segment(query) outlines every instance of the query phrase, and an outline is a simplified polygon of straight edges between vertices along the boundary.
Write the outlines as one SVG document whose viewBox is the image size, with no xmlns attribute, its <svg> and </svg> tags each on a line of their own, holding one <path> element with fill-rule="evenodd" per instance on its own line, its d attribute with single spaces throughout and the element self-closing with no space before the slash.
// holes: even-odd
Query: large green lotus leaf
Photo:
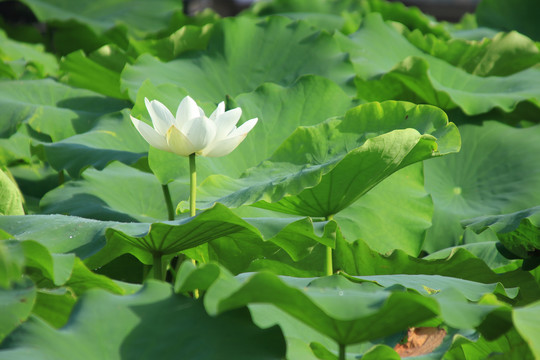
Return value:
<svg viewBox="0 0 540 360">
<path fill-rule="evenodd" d="M 431 297 L 436 300 L 440 307 L 442 318 L 449 324 L 467 329 L 479 326 L 485 322 L 495 323 L 489 317 L 496 311 L 503 311 L 508 314 L 510 310 L 509 306 L 499 303 L 495 300 L 485 301 L 489 298 L 493 299 L 496 297 L 490 292 L 497 287 L 472 282 L 464 287 L 459 279 L 446 278 L 443 282 L 448 281 L 447 285 L 442 285 L 442 291 L 437 292 L 433 289 Z M 256 324 L 265 328 L 279 323 L 289 344 L 294 343 L 298 348 L 299 344 L 311 344 L 315 341 L 330 349 L 338 350 L 336 344 L 327 337 L 317 333 L 305 324 L 300 316 L 282 307 L 280 302 L 270 301 L 261 303 L 257 302 L 248 304 Z M 197 268 L 190 264 L 184 264 L 180 270 L 175 288 L 179 292 L 191 291 L 201 285 L 201 290 L 207 290 L 218 279 L 217 286 L 221 292 L 236 287 L 240 278 L 242 282 L 248 274 L 241 275 L 235 279 L 222 267 L 216 264 L 207 264 Z M 380 291 L 377 285 L 370 283 L 365 283 L 358 287 L 342 278 L 337 277 L 313 279 L 304 279 L 281 277 L 283 281 L 292 287 L 297 287 L 309 296 L 311 287 L 327 290 L 326 296 L 331 299 L 333 291 L 338 291 L 338 296 L 344 296 L 347 290 L 357 290 L 366 294 L 372 292 L 374 287 L 376 292 Z M 360 346 L 353 346 L 347 347 L 347 352 L 361 354 L 367 351 L 371 345 L 364 344 Z M 467 293 L 477 300 L 481 300 L 480 304 L 471 304 L 461 292 Z M 385 343 L 392 346 L 396 344 L 401 336 L 389 338 L 385 338 Z M 214 300 L 205 300 L 207 306 L 214 306 Z M 470 284 L 476 289 L 471 293 L 466 289 Z M 209 290 L 208 296 L 213 296 L 213 290 Z M 425 288 L 421 288 L 420 292 L 426 292 Z M 275 304 L 276 308 L 267 304 Z M 291 349 L 287 349 L 290 357 Z M 372 285 L 371 292 L 368 285 Z M 389 286 L 395 283 L 389 282 Z M 419 287 L 413 284 L 413 288 Z M 378 321 L 372 324 L 378 325 Z M 501 329 L 503 324 L 499 322 Z M 433 278 L 434 283 L 438 280 Z"/>
<path fill-rule="evenodd" d="M 23 215 L 24 211 L 22 201 L 22 197 L 20 191 L 17 186 L 12 177 L 11 177 L 5 172 L 0 168 L 0 215 Z"/>
<path fill-rule="evenodd" d="M 76 87 L 88 89 L 107 96 L 122 99 L 127 99 L 127 93 L 120 90 L 120 76 L 121 68 L 117 69 L 111 68 L 92 57 L 93 53 L 88 56 L 81 50 L 77 50 L 62 58 L 60 65 L 62 73 L 62 81 Z M 114 57 L 124 65 L 126 61 L 126 56 L 116 47 L 108 45 L 97 50 L 95 52 L 108 53 L 108 57 Z"/>
<path fill-rule="evenodd" d="M 58 71 L 58 61 L 53 55 L 45 52 L 42 44 L 30 44 L 11 40 L 2 29 L 0 32 L 0 60 L 13 71 L 14 78 L 23 78 L 32 77 L 43 78 L 47 76 L 55 76 Z M 22 68 L 21 72 L 16 71 L 18 67 Z"/>
<path fill-rule="evenodd" d="M 53 143 L 36 143 L 32 148 L 32 152 L 48 163 L 57 171 L 66 170 L 72 178 L 78 178 L 83 171 L 90 166 L 100 170 L 104 169 L 108 164 L 115 160 L 130 165 L 136 162 L 141 158 L 148 147 L 146 142 L 135 129 L 126 110 L 125 112 L 106 115 L 98 119 L 95 126 L 90 130 Z"/>
<path fill-rule="evenodd" d="M 88 90 L 76 89 L 48 79 L 41 80 L 15 81 L 0 82 L 0 105 L 3 110 L 0 116 L 0 137 L 6 137 L 12 135 L 21 123 L 26 123 L 34 130 L 49 136 L 54 142 L 79 133 L 85 132 L 92 128 L 96 120 L 102 115 L 117 111 L 127 107 L 128 103 L 124 101 L 108 98 Z"/>
<path fill-rule="evenodd" d="M 445 290 L 452 289 L 457 290 L 470 301 L 479 301 L 484 294 L 493 293 L 510 298 L 516 298 L 519 288 L 511 288 L 505 289 L 500 283 L 490 284 L 485 284 L 457 278 L 437 275 L 411 275 L 395 274 L 393 275 L 352 276 L 348 278 L 360 282 L 373 282 L 384 287 L 390 287 L 397 284 L 417 291 L 426 295 L 437 293 Z"/>
<path fill-rule="evenodd" d="M 253 259 L 245 271 L 249 272 L 260 271 L 268 271 L 280 275 L 296 277 L 305 277 L 322 276 L 326 275 L 326 271 L 323 265 L 326 263 L 327 247 L 319 243 L 316 243 L 308 248 L 307 255 L 301 258 L 293 260 L 287 253 L 278 248 L 278 251 L 269 252 L 261 258 Z"/>
<path fill-rule="evenodd" d="M 167 284 L 149 281 L 140 292 L 130 296 L 116 296 L 102 290 L 92 290 L 85 294 L 73 310 L 69 323 L 60 330 L 56 330 L 36 317 L 32 317 L 5 341 L 0 352 L 1 359 L 79 359 L 83 350 L 85 359 L 101 359 L 105 356 L 110 359 L 143 358 L 176 359 L 180 358 L 199 359 L 282 359 L 285 353 L 285 343 L 281 331 L 276 327 L 263 330 L 253 325 L 247 309 L 240 309 L 215 317 L 208 316 L 201 303 L 185 297 L 172 294 L 171 287 Z"/>
<path fill-rule="evenodd" d="M 315 276 L 324 274 L 323 266 L 324 262 L 323 254 L 326 246 L 335 247 L 335 241 L 338 230 L 334 221 L 313 222 L 310 218 L 242 218 L 260 231 L 259 238 L 245 238 L 237 236 L 219 239 L 211 242 L 204 253 L 199 255 L 195 252 L 198 248 L 186 253 L 190 257 L 198 259 L 202 262 L 215 261 L 219 263 L 235 274 L 248 271 L 269 270 L 279 274 L 301 276 Z"/>
<path fill-rule="evenodd" d="M 150 3 L 143 0 L 134 1 L 128 0 L 116 0 L 112 1 L 104 0 L 93 1 L 89 0 L 80 1 L 76 3 L 65 0 L 25 0 L 22 2 L 29 6 L 39 20 L 43 22 L 68 22 L 73 21 L 87 26 L 97 34 L 101 34 L 121 24 L 126 26 L 130 34 L 143 37 L 149 33 L 155 33 L 166 28 L 174 13 L 183 11 L 181 3 L 173 0 L 160 0 Z"/>
<path fill-rule="evenodd" d="M 482 0 L 479 4 L 476 10 L 476 16 L 479 26 L 483 26 L 507 31 L 516 30 L 530 37 L 536 41 L 540 41 L 540 31 L 537 26 L 536 14 L 540 13 L 540 4 L 534 0 L 521 0 L 510 2 L 502 0 Z"/>
<path fill-rule="evenodd" d="M 325 19 L 321 17 L 319 21 L 315 23 L 321 26 L 340 29 L 335 26 L 328 26 L 334 24 L 339 25 L 343 25 L 342 32 L 349 30 L 351 25 L 347 24 L 348 17 L 352 13 L 356 12 L 364 15 L 371 12 L 379 12 L 384 19 L 399 22 L 412 29 L 416 28 L 420 29 L 423 33 L 434 33 L 440 36 L 448 36 L 441 25 L 435 22 L 415 7 L 407 7 L 399 2 L 392 2 L 377 0 L 358 1 L 354 0 L 340 1 L 312 0 L 279 0 L 267 2 L 256 2 L 250 11 L 259 16 L 266 16 L 272 14 L 277 14 L 292 17 L 298 17 L 298 13 L 313 20 L 313 13 L 324 14 L 327 18 Z M 330 14 L 334 14 L 344 18 L 339 22 L 333 17 L 329 17 Z M 355 21 L 354 25 L 359 25 Z"/>
<path fill-rule="evenodd" d="M 44 252 L 36 243 L 30 242 L 28 246 L 32 252 L 35 267 L 45 272 L 59 284 L 69 276 L 73 263 L 72 253 L 81 258 L 92 269 L 99 267 L 126 253 L 135 255 L 141 262 L 152 264 L 152 253 L 171 254 L 188 249 L 212 240 L 220 243 L 210 248 L 211 257 L 206 256 L 203 261 L 216 259 L 224 262 L 232 271 L 239 272 L 245 269 L 254 258 L 279 251 L 294 259 L 305 257 L 310 252 L 309 248 L 318 243 L 334 247 L 336 225 L 334 221 L 313 223 L 309 218 L 291 218 L 243 219 L 218 203 L 215 207 L 201 212 L 195 217 L 160 223 L 125 223 L 98 221 L 70 216 L 54 215 L 8 216 L 0 217 L 0 228 L 11 233 L 15 240 L 33 240 L 44 246 L 53 254 L 52 258 L 40 254 Z"/>
<path fill-rule="evenodd" d="M 123 287 L 122 285 L 103 275 L 97 274 L 91 271 L 79 258 L 75 258 L 73 270 L 69 279 L 65 285 L 72 293 L 78 296 L 93 288 L 98 288 L 106 290 L 111 293 L 118 294 L 128 294 L 134 292 L 129 288 Z"/>
<path fill-rule="evenodd" d="M 106 231 L 107 243 L 100 253 L 85 262 L 92 268 L 96 268 L 125 253 L 130 253 L 136 256 L 142 263 L 152 264 L 152 254 L 166 255 L 173 255 L 177 253 L 206 243 L 215 239 L 226 237 L 251 239 L 260 237 L 258 230 L 233 213 L 228 208 L 218 203 L 214 207 L 200 213 L 197 216 L 175 221 L 162 223 L 134 223 L 118 224 Z"/>
<path fill-rule="evenodd" d="M 423 34 L 417 29 L 406 35 L 409 41 L 426 53 L 441 59 L 472 74 L 480 76 L 507 76 L 526 69 L 540 62 L 540 52 L 534 41 L 515 31 L 507 33 L 498 33 L 491 39 L 484 39 L 480 41 L 472 41 L 455 38 L 448 40 L 442 39 L 432 34 Z"/>
<path fill-rule="evenodd" d="M 462 152 L 433 161 L 425 162 L 425 181 L 426 189 L 431 195 L 435 206 L 432 227 L 428 230 L 424 248 L 429 252 L 460 244 L 463 231 L 460 221 L 480 216 L 509 213 L 537 206 L 540 202 L 540 195 L 537 190 L 540 186 L 540 159 L 537 155 L 540 150 L 540 125 L 521 129 L 507 126 L 497 122 L 484 122 L 482 126 L 464 125 L 459 128 L 462 138 Z"/>
<path fill-rule="evenodd" d="M 540 78 L 540 71 L 534 67 L 506 77 L 480 77 L 469 74 L 458 68 L 449 69 L 449 65 L 437 66 L 432 66 L 433 60 L 429 62 L 424 58 L 418 57 L 409 57 L 401 62 L 390 72 L 378 80 L 364 81 L 358 78 L 357 85 L 359 90 L 358 94 L 368 100 L 373 98 L 379 100 L 394 99 L 427 103 L 449 110 L 458 107 L 467 115 L 476 115 L 486 113 L 494 109 L 499 109 L 505 112 L 511 112 L 516 109 L 518 104 L 528 101 L 535 106 L 539 107 L 540 89 L 536 86 Z M 447 74 L 452 73 L 456 75 L 450 78 Z"/>
<path fill-rule="evenodd" d="M 29 145 L 32 139 L 28 134 L 28 127 L 22 127 L 11 136 L 4 138 L 0 138 L 0 164 L 4 165 L 15 164 L 19 162 L 26 163 L 30 163 L 32 157 Z"/>
<path fill-rule="evenodd" d="M 154 56 L 163 61 L 170 61 L 176 58 L 181 54 L 190 51 L 203 50 L 207 47 L 213 27 L 212 23 L 203 26 L 189 25 L 184 26 L 167 37 L 156 39 L 134 40 L 130 41 L 130 47 L 128 53 L 132 56 L 138 56 L 146 53 Z"/>
<path fill-rule="evenodd" d="M 447 258 L 458 249 L 462 249 L 466 250 L 483 261 L 493 270 L 498 271 L 512 267 L 517 268 L 517 263 L 503 256 L 498 249 L 496 236 L 492 234 L 489 235 L 490 240 L 477 242 L 473 242 L 469 243 L 465 240 L 466 244 L 447 248 L 437 251 L 422 258 L 430 260 Z M 484 237 L 484 234 L 480 235 L 476 235 L 469 230 L 464 233 L 464 239 L 469 239 L 472 235 L 476 238 L 480 237 Z"/>
<path fill-rule="evenodd" d="M 67 323 L 69 316 L 78 296 L 91 289 L 96 288 L 103 289 L 111 293 L 122 295 L 132 293 L 105 276 L 96 274 L 88 269 L 79 258 L 73 258 L 72 254 L 52 254 L 52 258 L 67 257 L 71 256 L 71 261 L 69 269 L 69 279 L 60 287 L 55 287 L 52 282 L 46 280 L 43 276 L 51 278 L 43 269 L 46 262 L 42 260 L 30 259 L 34 262 L 28 261 L 29 267 L 27 271 L 31 277 L 40 287 L 37 293 L 37 297 L 31 313 L 38 316 L 54 327 L 59 328 Z M 40 275 L 36 274 L 34 270 L 37 262 L 40 262 L 42 270 Z M 23 245 L 31 241 L 22 241 Z M 58 269 L 58 261 L 54 265 Z"/>
<path fill-rule="evenodd" d="M 29 317 L 35 302 L 36 296 L 36 288 L 33 282 L 27 278 L 24 278 L 14 283 L 11 287 L 6 289 L 0 287 L 0 307 L 2 310 L 0 313 L 0 345 L 2 340 Z"/>
<path fill-rule="evenodd" d="M 342 115 L 354 105 L 352 101 L 338 85 L 328 79 L 311 75 L 300 77 L 294 84 L 287 87 L 269 83 L 260 86 L 255 91 L 237 96 L 234 100 L 234 107 L 239 106 L 242 110 L 242 121 L 258 117 L 258 123 L 241 144 L 230 154 L 224 157 L 215 158 L 197 157 L 197 176 L 201 180 L 212 174 L 225 174 L 230 176 L 237 177 L 247 169 L 257 164 L 270 156 L 289 135 L 299 126 L 317 124 L 329 118 Z M 149 152 L 149 164 L 153 171 L 163 184 L 175 178 L 189 175 L 188 159 L 162 151 L 153 149 Z M 167 87 L 162 90 L 154 88 L 151 84 L 145 83 L 138 93 L 138 99 L 133 111 L 139 119 L 139 114 L 149 118 L 143 105 L 145 97 L 158 99 L 175 112 L 181 99 L 180 91 L 176 90 L 178 97 L 170 98 L 174 90 Z M 208 110 L 207 115 L 216 108 L 213 104 Z"/>
<path fill-rule="evenodd" d="M 510 252 L 523 258 L 527 258 L 536 251 L 540 250 L 540 206 L 509 214 L 502 215 L 486 216 L 464 220 L 461 224 L 477 232 L 482 232 L 489 227 L 495 232 L 502 243 Z"/>
<path fill-rule="evenodd" d="M 417 163 L 402 169 L 390 176 L 354 203 L 336 215 L 335 219 L 338 223 L 344 238 L 350 241 L 361 239 L 367 243 L 369 247 L 381 253 L 389 252 L 396 249 L 400 249 L 411 255 L 417 256 L 421 251 L 426 231 L 431 225 L 431 219 L 433 212 L 433 204 L 431 198 L 424 188 L 424 180 L 423 163 Z"/>
<path fill-rule="evenodd" d="M 454 328 L 465 329 L 477 328 L 491 338 L 499 336 L 508 330 L 511 309 L 510 305 L 496 301 L 498 295 L 508 298 L 516 298 L 519 288 L 504 288 L 500 283 L 494 284 L 486 284 L 464 280 L 458 278 L 435 275 L 408 275 L 396 274 L 392 275 L 358 276 L 352 277 L 346 275 L 351 281 L 362 282 L 366 281 L 375 283 L 387 288 L 391 288 L 397 285 L 403 286 L 409 289 L 413 289 L 422 294 L 428 295 L 437 301 L 441 312 L 440 316 L 446 324 Z M 472 305 L 471 301 L 477 303 Z"/>
<path fill-rule="evenodd" d="M 282 17 L 270 17 L 264 20 L 252 19 L 246 17 L 226 18 L 215 24 L 207 49 L 201 52 L 183 56 L 174 60 L 164 63 L 152 56 L 147 54 L 140 56 L 134 65 L 127 65 L 122 74 L 123 87 L 127 88 L 131 99 L 135 101 L 137 91 L 144 81 L 148 79 L 155 85 L 169 83 L 185 89 L 194 99 L 217 103 L 225 99 L 227 95 L 234 97 L 241 93 L 252 91 L 265 82 L 273 82 L 285 85 L 292 84 L 300 75 L 315 74 L 330 78 L 343 86 L 350 80 L 352 66 L 344 54 L 339 50 L 336 42 L 329 34 L 319 32 L 303 22 L 294 22 Z"/>
<path fill-rule="evenodd" d="M 312 280 L 291 278 L 285 281 L 270 273 L 261 272 L 246 275 L 241 278 L 220 278 L 209 289 L 204 299 L 207 312 L 213 314 L 255 303 L 269 303 L 300 320 L 340 344 L 347 345 L 387 336 L 403 330 L 409 326 L 434 317 L 438 312 L 435 300 L 411 292 L 395 291 L 396 292 L 366 290 L 360 285 L 356 286 L 340 276 L 334 277 L 319 287 L 315 285 L 306 287 Z"/>
<path fill-rule="evenodd" d="M 508 360 L 506 359 L 519 360 L 524 359 L 533 360 L 534 356 L 531 352 L 530 348 L 524 340 L 514 328 L 495 340 L 488 340 L 484 337 L 472 336 L 466 336 L 457 335 L 454 340 L 451 349 L 445 354 L 444 359 L 453 360 L 476 360 L 483 359 Z"/>
<path fill-rule="evenodd" d="M 468 115 L 474 115 L 484 113 L 495 108 L 500 108 L 506 112 L 512 111 L 519 102 L 529 101 L 539 106 L 540 90 L 538 85 L 540 78 L 540 71 L 531 68 L 506 77 L 481 77 L 473 75 L 442 60 L 423 52 L 412 44 L 402 35 L 384 22 L 378 14 L 371 14 L 366 17 L 361 29 L 349 37 L 339 36 L 342 49 L 349 52 L 358 75 L 357 84 L 359 96 L 368 100 L 399 99 L 427 103 L 438 106 L 446 110 L 459 107 Z M 381 78 L 372 77 L 383 74 Z"/>
<path fill-rule="evenodd" d="M 23 274 L 24 264 L 25 259 L 23 250 L 21 246 L 17 241 L 5 241 L 13 236 L 2 231 L 2 235 L 7 235 L 1 237 L 0 244 L 0 288 L 8 288 L 13 281 L 20 280 Z"/>
<path fill-rule="evenodd" d="M 512 316 L 515 327 L 520 334 L 527 342 L 532 352 L 536 358 L 540 357 L 540 341 L 537 336 L 540 332 L 540 302 L 536 302 L 528 306 L 514 309 Z"/>
<path fill-rule="evenodd" d="M 364 104 L 350 110 L 343 120 L 331 119 L 318 125 L 298 128 L 276 151 L 268 160 L 249 170 L 238 180 L 217 176 L 209 177 L 201 186 L 201 194 L 206 203 L 220 202 L 232 207 L 254 203 L 260 207 L 292 214 L 323 217 L 335 214 L 347 207 L 380 182 L 399 169 L 419 161 L 459 150 L 460 142 L 459 134 L 454 124 L 448 123 L 445 113 L 434 107 L 391 101 L 389 102 Z"/>
<path fill-rule="evenodd" d="M 25 270 L 28 274 L 33 269 L 39 270 L 41 276 L 51 280 L 54 285 L 57 286 L 64 284 L 71 276 L 75 261 L 75 254 L 51 254 L 49 250 L 43 245 L 36 241 L 30 240 L 26 240 L 21 242 L 21 246 L 23 250 L 25 258 Z"/>
<path fill-rule="evenodd" d="M 91 220 L 77 217 L 60 215 L 28 215 L 24 216 L 0 216 L 0 228 L 6 232 L 10 233 L 13 239 L 20 240 L 33 240 L 43 245 L 48 249 L 50 253 L 59 254 L 73 253 L 78 257 L 82 259 L 87 258 L 101 249 L 105 244 L 105 238 L 104 236 L 106 228 L 113 226 L 117 223 Z"/>
<path fill-rule="evenodd" d="M 42 212 L 48 214 L 66 214 L 103 220 L 152 222 L 156 220 L 163 220 L 168 218 L 166 205 L 162 187 L 156 177 L 149 173 L 143 172 L 118 162 L 113 162 L 101 171 L 89 169 L 83 173 L 80 180 L 72 180 L 46 194 L 41 201 Z M 187 199 L 189 195 L 189 182 L 174 181 L 168 185 L 173 202 Z"/>
<path fill-rule="evenodd" d="M 474 282 L 488 284 L 501 282 L 505 288 L 520 287 L 519 300 L 526 304 L 540 298 L 540 287 L 532 275 L 528 272 L 519 269 L 499 274 L 490 269 L 484 262 L 465 249 L 459 248 L 454 249 L 446 257 L 431 259 L 419 259 L 400 250 L 396 250 L 389 254 L 385 255 L 380 254 L 370 249 L 365 242 L 358 240 L 353 243 L 348 243 L 337 237 L 336 247 L 334 254 L 334 268 L 352 275 L 365 276 L 403 274 L 421 274 L 453 277 Z"/>
<path fill-rule="evenodd" d="M 75 295 L 65 287 L 60 288 L 50 289 L 43 289 L 45 288 L 38 289 L 35 303 L 32 309 L 32 314 L 37 316 L 55 328 L 59 328 L 63 326 L 68 322 L 70 313 L 74 306 L 77 299 Z"/>
</svg>

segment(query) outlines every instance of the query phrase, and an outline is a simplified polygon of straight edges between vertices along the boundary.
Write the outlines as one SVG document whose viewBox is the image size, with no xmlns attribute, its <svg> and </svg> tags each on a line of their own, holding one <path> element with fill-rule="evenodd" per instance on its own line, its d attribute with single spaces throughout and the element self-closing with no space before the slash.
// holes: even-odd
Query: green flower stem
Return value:
<svg viewBox="0 0 540 360">
<path fill-rule="evenodd" d="M 345 345 L 341 344 L 339 344 L 339 360 L 346 360 L 346 356 Z"/>
<path fill-rule="evenodd" d="M 162 185 L 162 189 L 164 196 L 167 208 L 168 214 L 168 220 L 174 220 L 175 216 L 175 213 L 169 189 L 168 184 L 164 184 L 166 185 Z"/>
<path fill-rule="evenodd" d="M 190 176 L 190 216 L 195 216 L 196 214 L 196 185 L 197 187 L 196 181 L 197 183 L 196 176 L 196 154 L 194 153 L 190 155 L 189 154 Z"/>
<path fill-rule="evenodd" d="M 153 253 L 153 261 L 154 279 L 162 281 L 164 281 L 162 267 L 163 269 L 162 258 L 162 254 L 160 253 Z"/>
<path fill-rule="evenodd" d="M 333 252 L 331 247 L 327 246 L 326 251 L 325 271 L 326 276 L 330 276 L 333 275 Z M 329 221 L 333 219 L 333 215 L 330 215 L 326 217 L 326 221 Z"/>
<path fill-rule="evenodd" d="M 196 169 L 196 154 L 194 153 L 189 155 L 190 175 L 190 216 L 192 217 L 196 215 L 196 188 L 197 184 Z M 193 296 L 195 299 L 199 298 L 199 292 L 196 288 L 193 292 Z M 196 266 L 196 260 L 192 259 L 192 263 Z"/>
</svg>

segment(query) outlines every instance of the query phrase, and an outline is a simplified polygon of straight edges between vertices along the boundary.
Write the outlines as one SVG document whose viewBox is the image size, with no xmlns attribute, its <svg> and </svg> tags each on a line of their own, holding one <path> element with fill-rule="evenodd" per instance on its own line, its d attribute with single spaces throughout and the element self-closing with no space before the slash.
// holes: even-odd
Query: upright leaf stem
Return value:
<svg viewBox="0 0 540 360">
<path fill-rule="evenodd" d="M 331 276 L 333 273 L 333 252 L 331 247 L 327 246 L 326 251 L 325 272 L 326 276 Z M 325 217 L 326 221 L 329 221 L 333 219 L 333 215 L 329 215 Z"/>
<path fill-rule="evenodd" d="M 339 344 L 339 360 L 346 360 L 346 356 L 345 345 L 341 344 Z"/>
<path fill-rule="evenodd" d="M 162 272 L 163 267 L 162 260 L 162 254 L 160 253 L 153 253 L 153 264 L 154 278 L 157 280 L 163 281 L 164 280 L 163 275 L 163 270 Z"/>
<path fill-rule="evenodd" d="M 171 197 L 169 189 L 168 184 L 164 184 L 166 185 L 162 185 L 162 189 L 164 196 L 167 208 L 168 214 L 168 220 L 174 220 L 175 214 Z"/>
<path fill-rule="evenodd" d="M 59 185 L 63 185 L 65 181 L 65 177 L 64 170 L 60 170 L 58 173 L 58 181 Z"/>
</svg>

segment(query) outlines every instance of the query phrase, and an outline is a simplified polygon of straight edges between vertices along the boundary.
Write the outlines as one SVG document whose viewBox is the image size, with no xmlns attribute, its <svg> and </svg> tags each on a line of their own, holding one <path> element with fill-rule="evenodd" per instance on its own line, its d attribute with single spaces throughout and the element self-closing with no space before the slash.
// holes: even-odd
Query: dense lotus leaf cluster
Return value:
<svg viewBox="0 0 540 360">
<path fill-rule="evenodd" d="M 539 359 L 540 264 L 540 45 L 534 0 L 481 0 L 475 14 L 468 14 L 457 24 L 439 22 L 415 8 L 383 0 L 276 0 L 257 2 L 235 17 L 223 18 L 209 9 L 192 16 L 185 15 L 180 1 L 108 0 L 18 0 L 18 22 L 1 13 L 0 30 L 0 359 L 79 359 L 128 358 L 245 359 L 399 359 L 405 349 L 423 359 Z M 189 216 L 190 172 L 187 156 L 198 153 L 197 216 Z M 425 345 L 412 337 L 417 329 L 432 329 Z"/>
</svg>

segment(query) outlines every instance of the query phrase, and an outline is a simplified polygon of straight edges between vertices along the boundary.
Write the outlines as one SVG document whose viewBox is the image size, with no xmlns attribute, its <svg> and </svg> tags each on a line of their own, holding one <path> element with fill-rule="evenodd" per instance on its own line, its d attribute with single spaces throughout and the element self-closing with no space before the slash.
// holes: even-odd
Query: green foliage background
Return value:
<svg viewBox="0 0 540 360">
<path fill-rule="evenodd" d="M 484 0 L 458 24 L 439 22 L 417 9 L 382 0 L 276 0 L 259 2 L 235 17 L 223 18 L 209 10 L 186 17 L 179 1 L 105 0 L 19 0 L 0 24 L 0 359 L 127 359 L 131 358 L 192 359 L 400 359 L 393 349 L 411 326 L 442 327 L 447 333 L 441 345 L 421 359 L 540 359 L 540 191 L 540 47 L 534 0 Z M 209 114 L 221 100 L 244 111 L 240 123 L 257 116 L 259 123 L 234 153 L 222 158 L 198 158 L 198 214 L 192 218 L 185 212 L 189 194 L 189 160 L 149 147 L 130 122 L 129 115 L 149 122 L 143 98 L 157 99 L 172 110 L 188 94 Z M 164 257 L 167 282 L 153 280 L 156 257 Z M 174 220 L 169 219 L 163 191 L 167 188 L 177 209 Z M 328 249 L 332 249 L 333 276 L 324 274 Z"/>
</svg>

